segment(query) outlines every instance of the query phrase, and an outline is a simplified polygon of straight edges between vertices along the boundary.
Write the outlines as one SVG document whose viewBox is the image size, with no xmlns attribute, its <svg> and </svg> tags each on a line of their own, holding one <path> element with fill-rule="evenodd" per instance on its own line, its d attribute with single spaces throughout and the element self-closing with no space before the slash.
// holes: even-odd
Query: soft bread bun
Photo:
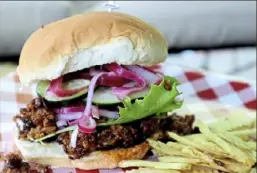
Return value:
<svg viewBox="0 0 257 173">
<path fill-rule="evenodd" d="M 18 138 L 15 138 L 15 142 L 16 146 L 19 150 L 26 161 L 40 164 L 61 167 L 66 167 L 77 168 L 85 170 L 102 169 L 110 169 L 118 167 L 119 162 L 123 160 L 142 159 L 146 154 L 150 147 L 146 142 L 131 148 L 121 149 L 117 149 L 105 151 L 98 151 L 90 153 L 89 155 L 80 159 L 74 160 L 70 160 L 67 155 L 64 151 L 61 145 L 55 142 L 43 145 L 41 144 L 23 140 L 19 140 Z"/>
<path fill-rule="evenodd" d="M 163 35 L 155 28 L 149 24 L 135 17 L 126 14 L 114 12 L 92 12 L 85 14 L 77 15 L 43 26 L 33 33 L 26 42 L 21 52 L 19 64 L 17 71 L 22 84 L 27 85 L 40 80 L 52 80 L 64 74 L 97 65 L 101 65 L 114 62 L 125 65 L 137 64 L 140 65 L 149 66 L 165 61 L 167 54 L 167 43 Z"/>
</svg>

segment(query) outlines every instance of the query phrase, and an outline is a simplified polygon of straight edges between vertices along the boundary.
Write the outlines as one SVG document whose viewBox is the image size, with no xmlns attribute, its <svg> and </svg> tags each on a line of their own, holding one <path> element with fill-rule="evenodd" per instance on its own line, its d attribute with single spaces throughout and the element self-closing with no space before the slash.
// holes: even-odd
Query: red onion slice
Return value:
<svg viewBox="0 0 257 173">
<path fill-rule="evenodd" d="M 68 125 L 66 121 L 64 120 L 60 120 L 56 122 L 56 125 L 59 129 L 63 127 Z"/>
<path fill-rule="evenodd" d="M 118 88 L 113 88 L 112 91 L 117 97 L 118 99 L 123 100 L 131 93 L 138 91 L 140 90 L 138 88 L 124 87 L 120 87 Z"/>
<path fill-rule="evenodd" d="M 129 81 L 127 80 L 121 76 L 116 75 L 118 74 L 113 73 L 109 73 L 107 74 L 102 76 L 98 79 L 97 84 L 101 86 L 118 87 L 123 85 L 127 83 Z M 101 70 L 97 70 L 93 67 L 92 66 L 89 70 L 89 74 L 92 76 L 94 76 L 100 73 L 104 72 L 106 71 Z"/>
<path fill-rule="evenodd" d="M 100 114 L 99 116 L 99 110 L 97 106 L 93 106 L 92 104 L 92 116 L 97 119 L 99 119 Z"/>
<path fill-rule="evenodd" d="M 126 66 L 126 68 L 138 75 L 143 77 L 148 83 L 149 85 L 153 84 L 157 84 L 161 82 L 160 81 L 163 79 L 161 77 L 154 73 L 145 69 L 144 68 L 137 65 L 129 65 L 131 66 Z"/>
<path fill-rule="evenodd" d="M 77 126 L 73 131 L 71 135 L 70 144 L 70 145 L 72 148 L 76 148 L 76 145 L 79 131 Z"/>
<path fill-rule="evenodd" d="M 79 130 L 84 133 L 91 133 L 95 132 L 96 127 L 96 123 L 94 119 L 91 117 L 86 117 L 88 118 L 79 121 L 78 124 Z"/>
<path fill-rule="evenodd" d="M 78 123 L 79 129 L 81 131 L 85 133 L 90 133 L 94 132 L 96 127 L 96 123 L 94 119 L 92 117 L 92 100 L 95 86 L 96 86 L 97 81 L 101 76 L 106 75 L 113 72 L 102 72 L 93 77 L 91 81 L 89 86 L 87 100 L 86 107 L 81 118 L 77 121 L 71 123 Z"/>
<path fill-rule="evenodd" d="M 125 84 L 124 83 L 123 87 L 135 87 L 136 85 L 136 83 L 134 82 L 130 82 Z"/>
<path fill-rule="evenodd" d="M 106 75 L 109 73 L 112 73 L 110 72 L 102 72 L 93 77 L 90 83 L 88 91 L 87 101 L 85 110 L 83 114 L 83 117 L 87 117 L 90 116 L 92 103 L 92 100 L 95 86 L 96 86 L 97 81 L 101 76 Z"/>
<path fill-rule="evenodd" d="M 105 76 L 100 77 L 97 83 L 98 85 L 105 86 L 114 87 L 118 87 L 122 86 L 128 82 L 130 81 L 121 76 L 119 76 L 114 73 L 110 73 L 107 75 L 103 75 Z"/>
<path fill-rule="evenodd" d="M 57 120 L 63 120 L 67 121 L 76 120 L 82 117 L 82 112 L 72 112 L 74 113 L 59 114 L 57 114 Z"/>
<path fill-rule="evenodd" d="M 83 106 L 74 106 L 66 107 L 58 109 L 55 109 L 55 111 L 57 114 L 57 120 L 63 121 L 67 122 L 66 121 L 76 120 L 82 117 L 82 113 L 85 109 L 85 106 L 81 105 Z M 92 106 L 92 116 L 95 118 L 99 119 L 100 116 L 107 117 L 107 118 L 111 118 L 115 119 L 119 117 L 118 112 L 114 111 L 110 111 L 102 109 L 98 109 L 98 107 L 93 105 Z M 70 123 L 74 125 L 72 122 Z"/>
<path fill-rule="evenodd" d="M 104 117 L 112 119 L 118 119 L 119 117 L 119 115 L 117 111 L 111 111 L 103 109 L 99 109 L 95 106 L 93 106 L 92 109 L 92 116 L 95 118 L 99 119 L 99 115 L 100 117 Z M 75 113 L 63 114 L 59 114 L 57 115 L 57 119 L 61 121 L 62 120 L 69 121 L 69 125 L 74 125 L 78 124 L 79 119 L 82 117 L 82 113 L 81 112 L 77 112 Z M 71 120 L 75 120 L 71 122 L 70 122 Z M 94 111 L 97 111 L 95 114 Z M 98 110 L 93 110 L 96 109 Z"/>
<path fill-rule="evenodd" d="M 69 126 L 77 125 L 80 119 L 77 119 L 73 121 L 68 121 Z M 81 118 L 81 117 L 80 116 L 80 118 Z"/>
<path fill-rule="evenodd" d="M 58 114 L 64 114 L 76 112 L 83 112 L 85 110 L 85 106 L 83 105 L 79 106 L 75 106 L 65 107 L 53 110 L 55 111 L 53 112 L 56 112 Z"/>
<path fill-rule="evenodd" d="M 118 112 L 114 111 L 105 110 L 103 109 L 99 109 L 99 114 L 100 116 L 109 118 L 114 119 L 118 119 L 119 117 L 119 116 Z"/>
<path fill-rule="evenodd" d="M 127 79 L 129 79 L 136 82 L 137 84 L 137 86 L 135 87 L 117 87 L 113 88 L 113 92 L 118 98 L 122 100 L 123 99 L 131 93 L 134 92 L 139 91 L 145 88 L 146 87 L 146 83 L 144 79 L 136 74 L 124 68 L 116 63 L 111 63 L 103 66 L 110 71 L 114 72 L 119 76 L 121 76 Z"/>
</svg>

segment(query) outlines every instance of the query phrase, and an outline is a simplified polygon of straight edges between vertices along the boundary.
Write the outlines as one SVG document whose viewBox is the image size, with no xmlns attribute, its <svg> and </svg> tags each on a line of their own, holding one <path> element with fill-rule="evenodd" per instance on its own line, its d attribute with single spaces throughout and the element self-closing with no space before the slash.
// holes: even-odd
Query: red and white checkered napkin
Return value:
<svg viewBox="0 0 257 173">
<path fill-rule="evenodd" d="M 166 61 L 162 67 L 163 73 L 176 77 L 181 83 L 179 90 L 183 92 L 183 96 L 185 101 L 184 107 L 188 108 L 188 110 L 194 113 L 200 110 L 205 113 L 198 117 L 199 118 L 205 120 L 209 120 L 216 116 L 211 111 L 208 102 L 202 100 L 209 100 L 223 106 L 227 109 L 231 107 L 246 108 L 256 110 L 256 85 L 254 84 L 244 83 L 236 81 L 232 81 L 226 78 L 213 74 L 204 74 L 200 72 L 186 70 L 182 68 L 172 66 Z M 0 153 L 11 152 L 13 149 L 12 135 L 14 127 L 14 123 L 12 123 L 12 117 L 18 113 L 19 109 L 31 100 L 35 95 L 35 86 L 30 89 L 26 88 L 21 89 L 21 87 L 16 74 L 12 73 L 0 80 L 0 146 Z M 60 168 L 52 168 L 49 172 L 56 173 L 120 173 L 124 171 L 121 169 L 105 170 L 83 171 L 78 169 Z"/>
</svg>

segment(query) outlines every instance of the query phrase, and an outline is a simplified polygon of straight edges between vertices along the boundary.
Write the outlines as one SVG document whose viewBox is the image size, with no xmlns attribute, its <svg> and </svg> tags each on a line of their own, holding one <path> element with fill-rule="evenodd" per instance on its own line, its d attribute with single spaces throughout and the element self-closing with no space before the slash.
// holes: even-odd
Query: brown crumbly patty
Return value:
<svg viewBox="0 0 257 173">
<path fill-rule="evenodd" d="M 2 173 L 29 173 L 30 167 L 28 163 L 24 162 L 22 162 L 22 158 L 17 154 L 13 153 L 9 153 L 5 158 L 4 168 Z"/>
<path fill-rule="evenodd" d="M 35 99 L 34 99 L 28 104 L 26 108 L 22 108 L 20 111 L 20 114 L 14 117 L 14 121 L 15 121 L 19 130 L 19 137 L 22 139 L 30 139 L 28 138 L 36 139 L 40 138 L 49 134 L 54 133 L 57 129 L 56 124 L 55 115 L 52 111 L 48 110 L 44 104 L 42 99 L 38 98 L 37 98 Z M 19 121 L 20 123 L 17 122 Z"/>
<path fill-rule="evenodd" d="M 158 134 L 156 139 L 160 139 L 164 140 L 168 138 L 165 131 L 172 131 L 178 134 L 183 135 L 194 133 L 197 129 L 193 129 L 194 115 L 188 115 L 184 117 L 173 114 L 172 116 L 159 119 L 150 117 L 149 118 L 136 121 L 127 124 L 117 125 L 113 125 L 105 127 L 97 127 L 96 132 L 90 134 L 86 134 L 79 131 L 76 148 L 72 148 L 70 145 L 70 140 L 71 132 L 67 132 L 54 137 L 55 138 L 50 138 L 43 142 L 50 142 L 57 139 L 57 142 L 62 145 L 63 145 L 64 151 L 68 154 L 71 159 L 78 159 L 86 155 L 91 152 L 99 150 L 107 150 L 121 148 L 128 148 L 144 142 L 147 138 L 151 137 L 156 134 Z M 16 123 L 19 130 L 19 137 L 23 139 L 37 139 L 49 134 L 53 133 L 57 130 L 56 123 L 56 118 L 55 114 L 47 108 L 42 99 L 36 98 L 25 108 L 20 110 L 20 115 L 17 115 L 14 119 Z"/>
<path fill-rule="evenodd" d="M 168 131 L 172 131 L 177 133 L 181 135 L 185 135 L 194 133 L 196 129 L 193 129 L 192 125 L 194 121 L 194 116 L 189 116 L 181 117 L 174 115 L 163 119 L 148 119 L 142 120 L 128 124 L 124 125 L 113 125 L 103 129 L 98 129 L 95 133 L 87 134 L 80 132 L 79 131 L 76 148 L 72 148 L 70 145 L 70 140 L 71 132 L 67 132 L 59 135 L 57 141 L 63 145 L 65 152 L 69 155 L 70 159 L 78 159 L 86 155 L 91 152 L 98 150 L 107 150 L 121 148 L 127 148 L 132 147 L 145 141 L 147 138 L 152 136 L 157 133 L 159 134 L 157 138 L 163 140 L 167 139 L 167 135 L 163 132 Z"/>
</svg>

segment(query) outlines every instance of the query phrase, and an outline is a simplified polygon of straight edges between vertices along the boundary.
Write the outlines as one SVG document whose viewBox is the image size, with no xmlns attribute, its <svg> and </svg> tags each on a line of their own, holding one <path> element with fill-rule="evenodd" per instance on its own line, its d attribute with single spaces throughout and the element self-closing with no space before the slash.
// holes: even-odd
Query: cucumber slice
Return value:
<svg viewBox="0 0 257 173">
<path fill-rule="evenodd" d="M 85 89 L 81 91 L 74 95 L 66 97 L 59 97 L 52 94 L 49 94 L 47 91 L 50 85 L 50 81 L 40 81 L 37 86 L 36 90 L 38 95 L 42 96 L 44 98 L 48 101 L 53 102 L 63 101 L 67 101 L 75 99 L 79 97 L 82 97 L 83 95 L 87 94 L 88 90 L 88 88 Z M 82 79 L 76 79 L 74 80 L 73 80 L 63 83 L 63 85 L 62 85 L 64 89 L 75 89 L 80 88 L 86 86 L 87 86 L 90 84 L 90 80 Z"/>
<path fill-rule="evenodd" d="M 98 89 L 94 92 L 93 101 L 94 104 L 103 105 L 117 104 L 123 102 L 117 98 L 115 94 L 112 93 L 111 88 L 100 87 L 99 89 Z M 132 99 L 142 98 L 146 96 L 150 91 L 150 88 L 146 88 L 141 91 L 133 93 L 129 96 Z"/>
</svg>

